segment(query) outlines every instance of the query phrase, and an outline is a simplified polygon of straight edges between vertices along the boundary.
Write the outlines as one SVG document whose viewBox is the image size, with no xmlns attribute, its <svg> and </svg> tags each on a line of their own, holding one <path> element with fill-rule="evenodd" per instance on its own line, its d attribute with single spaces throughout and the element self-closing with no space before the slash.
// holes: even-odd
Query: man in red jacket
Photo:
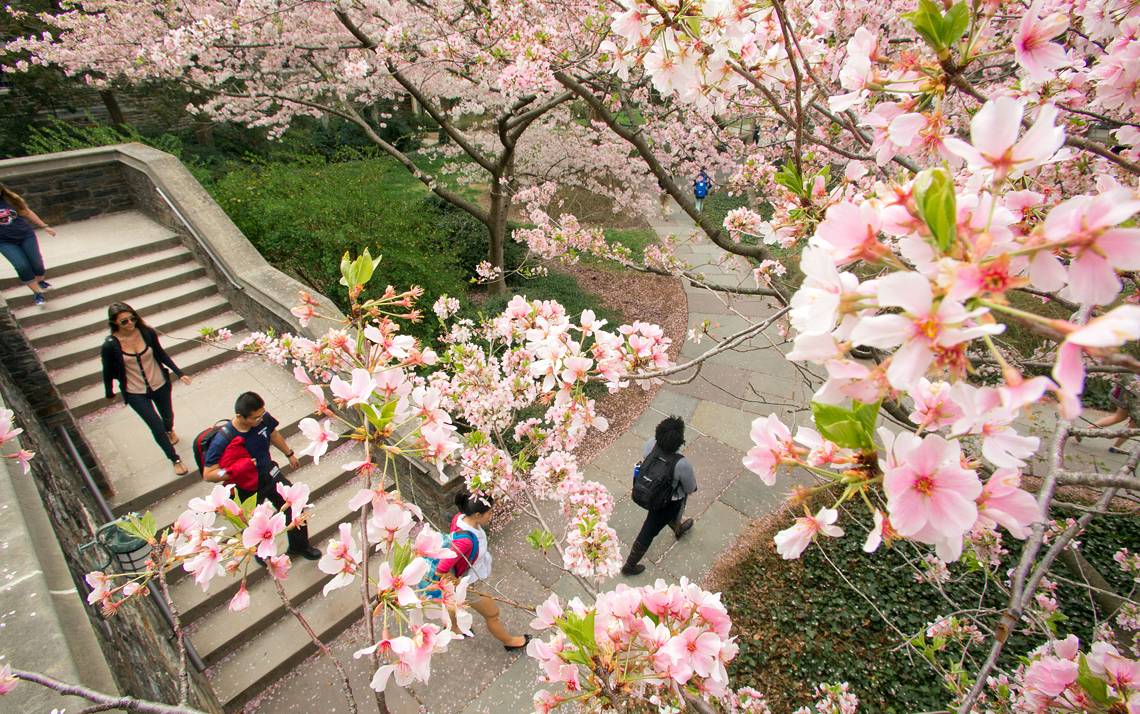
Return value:
<svg viewBox="0 0 1140 714">
<path fill-rule="evenodd" d="M 268 501 L 280 510 L 285 501 L 277 491 L 278 484 L 291 485 L 290 481 L 280 474 L 270 455 L 270 444 L 287 457 L 292 468 L 299 469 L 299 461 L 283 437 L 276 429 L 280 423 L 266 411 L 264 400 L 255 392 L 247 392 L 240 395 L 234 404 L 235 415 L 226 426 L 217 432 L 205 453 L 203 473 L 205 480 L 235 484 L 239 499 L 244 500 L 256 494 L 258 503 Z M 322 552 L 310 544 L 306 525 L 286 531 L 289 543 L 288 554 L 318 561 Z M 292 522 L 292 515 L 288 509 L 284 512 L 288 521 Z"/>
</svg>

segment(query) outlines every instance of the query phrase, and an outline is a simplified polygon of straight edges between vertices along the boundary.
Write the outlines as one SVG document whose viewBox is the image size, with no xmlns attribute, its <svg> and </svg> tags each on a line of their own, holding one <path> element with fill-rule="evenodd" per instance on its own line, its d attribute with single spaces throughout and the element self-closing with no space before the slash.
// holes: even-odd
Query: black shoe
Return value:
<svg viewBox="0 0 1140 714">
<path fill-rule="evenodd" d="M 322 554 L 320 550 L 310 545 L 301 549 L 289 549 L 286 554 L 293 556 L 299 556 L 309 560 L 318 560 L 321 558 Z"/>
<path fill-rule="evenodd" d="M 1123 449 L 1119 448 L 1115 446 L 1111 446 L 1107 449 L 1109 453 L 1123 455 L 1129 453 Z"/>
<path fill-rule="evenodd" d="M 527 646 L 532 639 L 532 636 L 529 634 L 524 634 L 524 643 L 520 645 L 516 646 L 512 646 L 504 645 L 504 649 L 507 651 L 515 651 L 523 649 Z"/>
<path fill-rule="evenodd" d="M 694 523 L 693 519 L 689 518 L 682 522 L 678 528 L 674 532 L 677 539 L 681 538 L 693 527 Z"/>
<path fill-rule="evenodd" d="M 645 571 L 645 566 L 640 564 L 628 564 L 628 563 L 622 567 L 621 572 L 623 575 L 630 576 L 638 575 Z"/>
</svg>

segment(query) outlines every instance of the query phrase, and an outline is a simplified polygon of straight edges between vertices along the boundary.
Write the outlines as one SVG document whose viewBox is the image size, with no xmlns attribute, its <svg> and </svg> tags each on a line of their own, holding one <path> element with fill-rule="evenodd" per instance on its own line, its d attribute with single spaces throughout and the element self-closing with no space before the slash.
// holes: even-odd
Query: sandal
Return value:
<svg viewBox="0 0 1140 714">
<path fill-rule="evenodd" d="M 189 470 L 180 460 L 173 462 L 174 472 L 177 476 L 183 476 L 189 474 Z"/>
<path fill-rule="evenodd" d="M 172 431 L 167 433 L 168 438 L 171 444 L 172 445 L 176 445 L 180 440 L 176 432 Z"/>
<path fill-rule="evenodd" d="M 1121 455 L 1126 455 L 1128 452 L 1115 446 L 1111 446 L 1107 449 L 1109 453 Z"/>
</svg>

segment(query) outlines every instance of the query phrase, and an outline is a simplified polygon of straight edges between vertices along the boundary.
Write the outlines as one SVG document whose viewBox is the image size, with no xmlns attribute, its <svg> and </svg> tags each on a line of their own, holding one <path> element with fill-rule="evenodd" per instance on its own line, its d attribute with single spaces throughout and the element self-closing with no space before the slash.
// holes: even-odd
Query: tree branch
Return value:
<svg viewBox="0 0 1140 714">
<path fill-rule="evenodd" d="M 184 706 L 175 706 L 128 697 L 118 697 L 107 695 L 82 686 L 65 683 L 40 673 L 13 669 L 11 675 L 20 680 L 41 685 L 62 695 L 80 697 L 101 707 L 105 710 L 116 708 L 131 712 L 139 712 L 145 714 L 206 714 L 200 710 Z"/>
</svg>

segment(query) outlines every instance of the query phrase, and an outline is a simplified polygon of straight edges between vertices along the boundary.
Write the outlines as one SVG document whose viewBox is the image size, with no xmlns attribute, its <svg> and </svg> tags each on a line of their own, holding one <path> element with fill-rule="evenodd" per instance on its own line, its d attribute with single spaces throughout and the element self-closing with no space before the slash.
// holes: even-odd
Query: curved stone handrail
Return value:
<svg viewBox="0 0 1140 714">
<path fill-rule="evenodd" d="M 161 199 L 164 195 L 175 210 L 167 219 L 182 223 L 200 247 L 203 261 L 214 266 L 218 275 L 248 294 L 250 300 L 267 310 L 296 333 L 314 337 L 324 333 L 333 323 L 318 319 L 303 328 L 289 310 L 298 303 L 298 292 L 307 289 L 304 285 L 270 265 L 244 236 L 177 157 L 139 143 L 117 145 L 11 159 L 0 161 L 0 181 L 9 181 L 40 174 L 74 171 L 110 164 L 119 164 L 140 174 L 149 186 L 161 192 L 154 201 L 136 193 L 135 200 L 149 213 L 163 213 L 169 209 Z M 319 312 L 338 320 L 344 316 L 332 301 L 318 293 L 313 296 L 320 303 Z"/>
</svg>

